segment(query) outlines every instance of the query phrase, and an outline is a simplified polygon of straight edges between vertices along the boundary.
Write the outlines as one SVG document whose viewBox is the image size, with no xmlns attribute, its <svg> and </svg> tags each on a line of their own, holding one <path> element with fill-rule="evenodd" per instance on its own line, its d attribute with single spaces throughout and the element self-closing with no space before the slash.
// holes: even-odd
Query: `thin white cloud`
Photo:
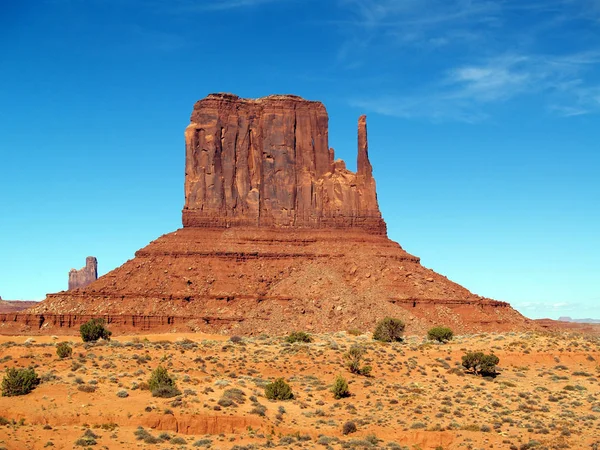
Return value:
<svg viewBox="0 0 600 450">
<path fill-rule="evenodd" d="M 422 87 L 422 93 L 409 95 L 397 94 L 379 95 L 372 98 L 355 98 L 349 103 L 383 114 L 406 118 L 428 118 L 434 121 L 461 121 L 471 123 L 482 121 L 490 116 L 486 108 L 495 103 L 505 102 L 521 96 L 541 95 L 541 102 L 549 111 L 564 116 L 576 116 L 600 111 L 600 88 L 583 80 L 587 70 L 600 62 L 600 53 L 587 52 L 561 56 L 529 55 L 510 54 L 494 57 L 478 64 L 464 65 L 448 69 L 439 82 Z"/>
<path fill-rule="evenodd" d="M 438 121 L 454 120 L 475 123 L 490 117 L 493 105 L 528 96 L 535 96 L 539 106 L 554 114 L 572 116 L 600 112 L 600 75 L 600 53 L 596 50 L 600 34 L 591 32 L 587 36 L 580 32 L 580 23 L 593 23 L 600 15 L 600 0 L 373 0 L 339 0 L 339 4 L 348 11 L 348 19 L 337 22 L 342 33 L 348 36 L 339 51 L 337 60 L 344 69 L 368 67 L 372 55 L 418 61 L 422 66 L 422 53 L 441 63 L 424 65 L 422 80 L 412 80 L 410 85 L 402 83 L 402 65 L 388 64 L 389 84 L 378 86 L 378 91 L 354 97 L 349 103 L 380 113 L 408 118 L 420 117 Z M 564 47 L 562 54 L 554 55 L 548 52 L 547 42 L 560 42 L 558 34 L 564 32 L 567 39 L 555 48 Z M 522 16 L 527 14 L 533 19 L 525 25 Z M 578 30 L 575 42 L 572 32 Z"/>
</svg>

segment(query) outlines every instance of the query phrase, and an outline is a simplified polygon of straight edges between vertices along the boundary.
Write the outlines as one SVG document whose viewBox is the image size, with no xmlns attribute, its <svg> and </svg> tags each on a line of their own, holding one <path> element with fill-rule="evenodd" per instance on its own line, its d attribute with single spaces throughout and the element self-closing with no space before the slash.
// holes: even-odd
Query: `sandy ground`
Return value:
<svg viewBox="0 0 600 450">
<path fill-rule="evenodd" d="M 283 337 L 260 336 L 233 343 L 226 337 L 191 333 L 117 337 L 107 343 L 85 344 L 75 337 L 37 336 L 0 336 L 0 370 L 10 367 L 35 367 L 43 382 L 27 396 L 0 398 L 0 449 L 142 448 L 173 449 L 188 448 L 235 449 L 283 448 L 364 449 L 527 449 L 559 448 L 588 449 L 600 446 L 599 338 L 567 334 L 508 333 L 461 336 L 444 345 L 409 336 L 403 343 L 385 344 L 373 341 L 369 335 L 354 336 L 344 333 L 314 335 L 312 344 L 288 344 Z M 466 350 L 493 352 L 500 358 L 499 377 L 487 379 L 464 373 L 459 361 Z M 175 377 L 181 396 L 168 399 L 154 397 L 142 385 L 159 364 Z M 365 363 L 374 367 L 370 377 L 351 374 L 345 366 L 343 354 L 356 343 L 367 350 Z M 264 398 L 265 383 L 284 376 L 296 395 L 294 400 L 274 402 Z M 330 389 L 338 373 L 348 379 L 351 397 L 335 400 Z M 61 360 L 56 355 L 55 343 L 65 341 L 73 344 L 73 357 Z M 358 431 L 344 436 L 342 432 L 345 422 L 353 421 Z"/>
</svg>

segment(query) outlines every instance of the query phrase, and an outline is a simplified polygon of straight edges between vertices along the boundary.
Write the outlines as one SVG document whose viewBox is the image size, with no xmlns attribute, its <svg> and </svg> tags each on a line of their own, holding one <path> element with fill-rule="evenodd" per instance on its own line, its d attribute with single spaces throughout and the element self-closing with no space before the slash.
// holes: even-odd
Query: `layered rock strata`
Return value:
<svg viewBox="0 0 600 450">
<path fill-rule="evenodd" d="M 384 236 L 371 234 L 362 229 L 346 230 L 329 229 L 236 227 L 226 228 L 202 228 L 188 227 L 163 236 L 136 252 L 135 258 L 100 278 L 88 288 L 49 295 L 45 301 L 27 312 L 44 316 L 44 326 L 65 327 L 68 321 L 55 319 L 57 315 L 112 317 L 127 315 L 145 317 L 144 322 L 119 323 L 112 319 L 115 329 L 142 331 L 158 323 L 158 318 L 173 318 L 170 325 L 179 331 L 189 330 L 246 334 L 287 333 L 291 328 L 323 332 L 349 329 L 372 330 L 376 322 L 386 316 L 400 317 L 407 323 L 409 332 L 422 333 L 435 324 L 446 324 L 458 332 L 478 332 L 486 330 L 514 330 L 530 327 L 530 322 L 505 303 L 479 297 L 420 264 L 419 258 L 407 253 L 396 243 Z M 0 333 L 3 325 L 0 316 Z"/>
<path fill-rule="evenodd" d="M 305 100 L 296 96 L 272 96 L 256 100 L 247 100 L 228 94 L 213 94 L 195 104 L 190 123 L 185 132 L 186 147 L 185 198 L 182 223 L 186 227 L 228 227 L 233 226 L 335 228 L 360 228 L 384 235 L 386 230 L 377 202 L 375 185 L 369 160 L 365 116 L 359 119 L 359 145 L 357 174 L 347 170 L 343 161 L 334 159 L 334 150 L 328 147 L 328 116 L 323 103 Z"/>
<path fill-rule="evenodd" d="M 86 259 L 86 264 L 84 268 L 77 270 L 72 268 L 69 273 L 68 286 L 68 290 L 71 290 L 85 287 L 97 280 L 98 276 L 97 265 L 97 259 L 89 255 Z"/>
<path fill-rule="evenodd" d="M 307 101 L 295 96 L 272 96 L 252 101 L 227 94 L 214 94 L 196 103 L 186 132 L 186 160 L 184 228 L 162 236 L 137 252 L 134 258 L 86 287 L 48 295 L 46 300 L 23 314 L 0 315 L 0 332 L 68 332 L 89 317 L 105 317 L 115 331 L 177 330 L 248 334 L 286 333 L 293 329 L 326 332 L 351 329 L 372 330 L 376 322 L 387 315 L 405 320 L 408 333 L 422 333 L 434 325 L 448 325 L 457 333 L 532 329 L 537 327 L 505 303 L 476 296 L 463 287 L 422 266 L 418 257 L 409 254 L 386 236 L 386 227 L 379 211 L 372 169 L 369 158 L 365 115 L 359 118 L 357 172 L 349 172 L 328 147 L 327 113 L 321 103 Z"/>
</svg>

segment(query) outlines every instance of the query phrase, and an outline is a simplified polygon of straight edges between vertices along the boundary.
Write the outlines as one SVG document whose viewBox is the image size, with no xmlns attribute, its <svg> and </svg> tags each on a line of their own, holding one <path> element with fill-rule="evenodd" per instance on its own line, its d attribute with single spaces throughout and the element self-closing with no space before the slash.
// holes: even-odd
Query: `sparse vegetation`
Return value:
<svg viewBox="0 0 600 450">
<path fill-rule="evenodd" d="M 67 358 L 72 356 L 72 350 L 71 346 L 67 343 L 66 342 L 62 342 L 56 345 L 56 353 L 58 357 L 62 359 Z"/>
<path fill-rule="evenodd" d="M 31 392 L 40 383 L 40 379 L 33 368 L 7 368 L 3 379 L 1 388 L 2 390 L 2 395 L 7 397 L 25 395 Z"/>
<path fill-rule="evenodd" d="M 399 342 L 403 340 L 402 335 L 405 328 L 405 324 L 400 320 L 395 318 L 387 317 L 378 322 L 378 323 L 373 334 L 373 339 L 384 342 Z"/>
<path fill-rule="evenodd" d="M 182 393 L 177 388 L 174 380 L 168 373 L 166 369 L 159 365 L 152 373 L 148 383 L 149 389 L 154 397 L 169 398 L 174 397 Z"/>
<path fill-rule="evenodd" d="M 353 433 L 357 431 L 357 427 L 354 421 L 348 421 L 344 423 L 342 430 L 343 435 L 347 435 Z"/>
<path fill-rule="evenodd" d="M 5 400 L 0 415 L 0 448 L 8 442 L 16 448 L 42 448 L 52 441 L 55 448 L 145 447 L 152 448 L 225 448 L 250 450 L 259 448 L 388 449 L 402 450 L 435 447 L 428 435 L 439 431 L 452 437 L 453 447 L 462 448 L 561 448 L 592 448 L 600 429 L 600 394 L 598 390 L 600 339 L 588 336 L 531 332 L 464 334 L 441 346 L 417 336 L 406 337 L 406 344 L 383 344 L 344 332 L 321 334 L 314 344 L 289 344 L 277 336 L 244 336 L 238 344 L 227 337 L 202 336 L 192 341 L 179 334 L 165 336 L 161 339 L 131 336 L 101 344 L 70 343 L 73 359 L 61 360 L 55 355 L 59 339 L 0 336 L 0 383 L 6 369 L 30 362 L 44 384 L 18 401 Z M 179 421 L 195 415 L 214 416 L 219 432 L 203 436 L 182 436 L 170 431 L 147 428 L 157 421 Z M 481 350 L 501 359 L 503 376 L 494 381 L 465 374 L 489 374 L 485 366 L 466 358 L 468 369 L 462 365 L 461 356 Z M 282 376 L 295 397 L 288 402 L 267 400 L 265 386 Z M 182 394 L 166 399 L 150 397 L 150 378 L 159 365 L 156 383 Z M 348 370 L 372 364 L 376 377 L 363 377 Z M 82 415 L 78 427 L 60 418 L 69 417 L 74 408 Z M 115 406 L 108 417 L 100 406 L 107 402 Z M 52 416 L 52 427 L 32 418 Z M 403 436 L 402 445 L 389 441 L 396 433 Z M 316 431 L 311 440 L 302 432 L 310 428 Z M 33 423 L 22 420 L 25 408 Z M 98 437 L 82 436 L 90 428 Z M 257 423 L 272 423 L 274 431 Z M 138 424 L 146 427 L 134 435 Z"/>
<path fill-rule="evenodd" d="M 312 337 L 311 339 L 310 335 L 305 332 L 301 331 L 293 331 L 295 332 L 291 332 L 286 338 L 287 343 L 292 343 L 299 342 L 308 343 L 312 342 Z"/>
<path fill-rule="evenodd" d="M 94 342 L 100 339 L 109 340 L 112 332 L 106 329 L 104 320 L 100 319 L 91 319 L 84 324 L 80 325 L 80 334 L 83 342 Z"/>
<path fill-rule="evenodd" d="M 291 387 L 287 384 L 283 378 L 277 378 L 274 382 L 270 383 L 265 386 L 265 398 L 272 400 L 289 400 L 294 398 L 294 396 Z"/>
<path fill-rule="evenodd" d="M 345 378 L 340 375 L 338 375 L 335 380 L 332 389 L 331 389 L 335 399 L 339 399 L 351 396 L 350 395 L 349 387 Z"/>
<path fill-rule="evenodd" d="M 452 340 L 453 336 L 453 331 L 447 327 L 439 326 L 431 328 L 428 332 L 428 339 L 439 342 L 443 343 Z"/>
<path fill-rule="evenodd" d="M 368 365 L 361 367 L 362 361 L 366 353 L 366 351 L 364 347 L 354 345 L 350 348 L 347 353 L 344 354 L 344 358 L 346 362 L 347 367 L 351 373 L 367 376 L 371 373 L 372 367 Z"/>
<path fill-rule="evenodd" d="M 499 358 L 493 354 L 489 354 L 487 355 L 482 352 L 467 352 L 462 358 L 462 366 L 477 375 L 488 376 L 496 376 L 496 366 L 499 362 Z"/>
</svg>

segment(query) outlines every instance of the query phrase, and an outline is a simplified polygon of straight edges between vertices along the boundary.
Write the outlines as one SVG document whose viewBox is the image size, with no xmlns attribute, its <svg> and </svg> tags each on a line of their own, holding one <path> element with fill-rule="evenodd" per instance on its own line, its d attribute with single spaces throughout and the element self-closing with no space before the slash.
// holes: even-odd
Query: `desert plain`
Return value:
<svg viewBox="0 0 600 450">
<path fill-rule="evenodd" d="M 595 336 L 565 332 L 516 332 L 461 335 L 442 345 L 417 336 L 405 336 L 404 342 L 384 343 L 373 340 L 370 332 L 353 331 L 313 335 L 311 343 L 288 343 L 284 336 L 235 337 L 189 333 L 115 336 L 110 340 L 84 344 L 79 336 L 0 336 L 0 371 L 13 367 L 34 367 L 42 381 L 28 396 L 0 397 L 0 449 L 84 448 L 115 449 L 143 448 L 160 449 L 257 449 L 268 448 L 363 449 L 592 449 L 600 447 L 600 391 L 598 387 L 600 340 Z M 496 378 L 476 376 L 465 371 L 460 362 L 466 351 L 492 352 L 500 359 Z M 181 395 L 171 398 L 154 398 L 146 386 L 152 371 L 160 364 L 174 377 Z M 367 350 L 363 362 L 373 367 L 369 376 L 351 374 L 345 364 L 344 353 L 357 344 Z M 266 399 L 264 385 L 282 376 L 292 388 L 294 400 L 274 401 Z M 336 400 L 330 388 L 339 374 L 349 382 L 350 397 Z M 73 356 L 62 359 L 56 355 L 56 344 L 68 341 L 73 348 Z M 357 431 L 345 434 L 348 422 L 353 422 Z"/>
</svg>

